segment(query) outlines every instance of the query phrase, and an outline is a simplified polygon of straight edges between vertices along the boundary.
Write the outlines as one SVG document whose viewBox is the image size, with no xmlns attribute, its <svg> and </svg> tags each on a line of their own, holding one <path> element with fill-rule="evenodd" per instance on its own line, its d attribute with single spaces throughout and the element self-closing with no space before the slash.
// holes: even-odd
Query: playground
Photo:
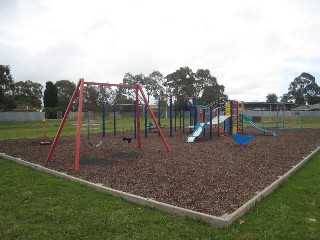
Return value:
<svg viewBox="0 0 320 240">
<path fill-rule="evenodd" d="M 266 128 L 256 123 L 244 113 L 239 102 L 218 97 L 216 101 L 210 103 L 197 104 L 195 97 L 179 96 L 169 96 L 159 97 L 157 119 L 140 84 L 130 85 L 89 82 L 80 79 L 54 138 L 47 136 L 46 120 L 42 122 L 43 138 L 1 140 L 0 152 L 94 183 L 110 188 L 159 202 L 222 218 L 238 209 L 296 166 L 307 156 L 320 146 L 320 129 L 289 129 L 285 127 Z M 122 133 L 116 132 L 117 108 L 125 105 L 113 103 L 113 131 L 106 131 L 105 120 L 106 114 L 105 101 L 102 110 L 102 133 L 89 132 L 99 126 L 88 113 L 88 120 L 84 119 L 81 114 L 77 114 L 74 136 L 65 137 L 62 133 L 72 106 L 78 95 L 78 112 L 83 113 L 84 84 L 131 89 L 134 90 L 135 100 L 129 107 L 133 110 L 130 125 L 130 131 L 125 131 L 125 125 L 122 117 Z M 169 110 L 169 125 L 165 126 L 161 122 L 161 98 L 168 100 L 165 108 Z M 189 118 L 185 117 L 187 104 L 189 108 Z M 180 100 L 180 114 L 175 110 Z M 175 97 L 175 106 L 172 102 Z M 285 122 L 283 117 L 283 127 Z"/>
<path fill-rule="evenodd" d="M 147 138 L 141 137 L 141 150 L 137 146 L 137 140 L 133 138 L 130 143 L 124 141 L 121 134 L 115 136 L 108 131 L 102 143 L 98 148 L 88 144 L 85 134 L 82 137 L 80 143 L 80 169 L 74 172 L 75 137 L 61 137 L 52 156 L 46 167 L 115 189 L 173 205 L 217 216 L 232 212 L 288 171 L 296 164 L 320 145 L 320 129 L 286 130 L 279 131 L 272 129 L 278 133 L 277 137 L 263 134 L 254 127 L 244 127 L 244 134 L 252 134 L 255 139 L 243 145 L 239 145 L 230 137 L 209 139 L 200 135 L 194 143 L 188 143 L 185 138 L 191 133 L 179 131 L 174 132 L 173 136 L 169 137 L 170 133 L 168 128 L 163 129 L 163 133 L 171 149 L 171 153 L 167 152 L 161 138 L 156 131 L 149 133 Z M 0 151 L 9 155 L 44 166 L 46 157 L 50 149 L 50 145 L 39 145 L 43 138 L 1 140 Z M 99 143 L 101 139 L 101 134 L 90 134 L 91 143 Z M 48 136 L 47 141 L 53 142 L 53 138 Z"/>
</svg>

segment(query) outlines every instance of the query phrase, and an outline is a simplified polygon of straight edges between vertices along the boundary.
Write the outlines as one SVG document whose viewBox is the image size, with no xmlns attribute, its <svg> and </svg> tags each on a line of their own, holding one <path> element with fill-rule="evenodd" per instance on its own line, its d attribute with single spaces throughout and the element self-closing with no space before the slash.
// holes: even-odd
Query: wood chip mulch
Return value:
<svg viewBox="0 0 320 240">
<path fill-rule="evenodd" d="M 142 132 L 142 147 L 140 151 L 137 147 L 137 141 L 133 139 L 130 144 L 122 141 L 123 136 L 106 135 L 100 147 L 94 147 L 87 143 L 87 136 L 82 136 L 80 168 L 76 174 L 73 169 L 75 137 L 64 137 L 60 138 L 48 167 L 86 180 L 129 193 L 181 207 L 217 216 L 232 212 L 289 170 L 320 145 L 320 129 L 286 130 L 275 130 L 279 136 L 264 136 L 251 127 L 247 127 L 244 132 L 254 134 L 254 139 L 244 145 L 237 145 L 232 138 L 208 140 L 208 136 L 199 138 L 193 143 L 188 143 L 184 140 L 188 134 L 178 131 L 173 133 L 174 137 L 170 138 L 169 133 L 165 131 L 166 138 L 173 152 L 167 153 L 161 139 L 157 133 L 149 133 L 148 138 L 144 138 Z M 40 146 L 41 139 L 31 139 L 0 140 L 0 152 L 38 164 L 45 165 L 45 160 L 51 146 L 49 145 Z M 100 135 L 90 135 L 90 142 L 96 145 L 101 141 Z M 52 142 L 53 138 L 47 139 Z"/>
</svg>

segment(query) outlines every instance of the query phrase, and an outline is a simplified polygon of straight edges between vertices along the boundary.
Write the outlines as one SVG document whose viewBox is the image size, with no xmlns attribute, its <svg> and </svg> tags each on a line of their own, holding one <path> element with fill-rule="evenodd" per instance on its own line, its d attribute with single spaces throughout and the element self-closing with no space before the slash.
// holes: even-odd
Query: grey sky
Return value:
<svg viewBox="0 0 320 240">
<path fill-rule="evenodd" d="M 0 64 L 10 65 L 15 81 L 24 81 L 29 79 L 43 84 L 47 81 L 66 79 L 76 82 L 83 76 L 87 80 L 116 83 L 121 82 L 125 72 L 149 74 L 155 69 L 165 75 L 171 73 L 180 67 L 188 66 L 195 71 L 200 68 L 209 69 L 213 75 L 217 77 L 219 84 L 223 84 L 230 98 L 247 101 L 263 101 L 268 93 L 284 94 L 291 81 L 302 72 L 307 72 L 315 76 L 318 84 L 320 73 L 320 1 L 314 0 L 270 0 L 266 1 L 246 0 L 241 1 L 231 0 L 227 1 L 205 0 L 192 1 L 186 0 L 119 0 L 115 1 L 103 0 L 0 0 Z"/>
</svg>

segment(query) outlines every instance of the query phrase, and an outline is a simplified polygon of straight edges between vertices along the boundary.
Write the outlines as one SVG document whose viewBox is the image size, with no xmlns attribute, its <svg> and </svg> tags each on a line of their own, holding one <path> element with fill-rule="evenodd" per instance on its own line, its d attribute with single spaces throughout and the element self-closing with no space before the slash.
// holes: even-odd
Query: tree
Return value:
<svg viewBox="0 0 320 240">
<path fill-rule="evenodd" d="M 218 84 L 216 77 L 212 76 L 208 69 L 198 69 L 195 74 L 189 67 L 181 67 L 180 69 L 166 76 L 166 82 L 163 84 L 169 89 L 168 93 L 173 95 L 180 96 L 193 96 L 197 97 L 199 101 L 208 102 L 217 100 L 218 96 L 224 96 L 224 86 Z"/>
<path fill-rule="evenodd" d="M 47 81 L 49 82 L 46 82 L 46 87 L 44 93 L 44 107 L 47 108 L 54 108 L 58 106 L 58 93 L 57 88 L 51 81 Z"/>
<path fill-rule="evenodd" d="M 177 96 L 194 96 L 196 93 L 194 73 L 193 72 L 190 68 L 186 66 L 187 67 L 182 67 L 174 72 L 166 76 L 166 80 L 164 84 L 164 85 L 168 90 L 168 94 L 169 94 Z"/>
<path fill-rule="evenodd" d="M 207 102 L 216 101 L 218 98 L 218 96 L 223 97 L 228 97 L 224 95 L 224 86 L 218 84 L 216 77 L 212 76 L 209 70 L 207 69 L 198 69 L 196 73 L 195 74 L 195 87 L 196 91 L 195 96 L 200 99 L 200 101 L 209 103 Z"/>
<path fill-rule="evenodd" d="M 14 105 L 12 97 L 9 97 L 12 95 L 14 87 L 14 83 L 13 78 L 11 74 L 10 66 L 8 65 L 0 65 L 0 111 L 3 111 L 12 110 L 13 107 L 14 109 Z"/>
<path fill-rule="evenodd" d="M 266 102 L 271 103 L 276 103 L 278 99 L 278 96 L 274 93 L 269 93 L 266 97 Z"/>
<path fill-rule="evenodd" d="M 140 74 L 134 75 L 130 73 L 126 73 L 123 79 L 123 84 L 133 85 L 138 84 L 140 84 L 145 90 L 148 95 L 151 95 L 155 97 L 160 95 L 164 93 L 163 83 L 165 79 L 163 75 L 158 71 L 154 71 L 146 77 L 144 74 Z M 119 93 L 126 94 L 132 98 L 134 97 L 134 90 L 127 90 L 123 89 L 125 90 L 119 91 Z"/>
<path fill-rule="evenodd" d="M 76 86 L 76 84 L 68 80 L 59 80 L 54 84 L 57 90 L 58 104 L 58 106 L 64 109 L 67 109 L 67 107 L 70 101 Z"/>
<path fill-rule="evenodd" d="M 289 100 L 294 100 L 295 104 L 305 105 L 307 102 L 309 105 L 312 104 L 320 103 L 320 89 L 319 87 L 315 81 L 315 77 L 308 73 L 302 72 L 299 76 L 295 78 L 293 82 L 291 82 L 289 86 L 287 95 Z"/>
<path fill-rule="evenodd" d="M 156 97 L 160 95 L 163 95 L 165 90 L 163 86 L 163 84 L 165 80 L 164 76 L 158 71 L 153 71 L 153 72 L 143 79 L 142 84 L 141 82 L 142 86 L 146 89 L 147 94 Z"/>
<path fill-rule="evenodd" d="M 43 86 L 39 83 L 33 82 L 30 80 L 26 80 L 28 81 L 20 81 L 14 84 L 14 97 L 17 102 L 17 103 L 30 106 L 36 108 L 40 109 L 41 107 L 41 100 L 43 96 L 42 93 Z"/>
<path fill-rule="evenodd" d="M 141 84 L 141 83 L 145 77 L 143 74 L 134 75 L 130 73 L 126 73 L 124 77 L 123 78 L 123 84 L 130 85 Z M 121 94 L 126 96 L 126 95 L 131 98 L 134 98 L 134 89 L 118 88 L 117 91 L 117 95 Z"/>
</svg>

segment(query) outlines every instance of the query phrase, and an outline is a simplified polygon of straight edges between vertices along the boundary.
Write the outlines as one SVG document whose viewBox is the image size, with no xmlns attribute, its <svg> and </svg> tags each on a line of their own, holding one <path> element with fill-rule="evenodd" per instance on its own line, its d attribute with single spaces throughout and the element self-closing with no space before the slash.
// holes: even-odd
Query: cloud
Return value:
<svg viewBox="0 0 320 240">
<path fill-rule="evenodd" d="M 155 69 L 166 75 L 183 66 L 189 66 L 195 71 L 200 68 L 209 69 L 213 75 L 217 77 L 219 83 L 225 85 L 225 92 L 232 98 L 249 101 L 254 100 L 264 101 L 267 94 L 273 92 L 280 95 L 286 91 L 291 81 L 302 72 L 308 72 L 315 76 L 319 76 L 320 32 L 320 19 L 318 12 L 320 4 L 315 1 L 277 1 L 273 0 L 260 2 L 251 0 L 239 1 L 218 1 L 200 0 L 196 2 L 187 0 L 168 1 L 143 0 L 131 1 L 127 0 L 111 1 L 95 0 L 91 1 L 75 0 L 66 1 L 62 0 L 32 0 L 28 1 L 5 1 L 4 13 L 0 17 L 0 53 L 3 64 L 10 64 L 16 81 L 28 79 L 41 82 L 69 79 L 76 82 L 80 77 L 95 81 L 120 82 L 126 72 L 150 74 Z"/>
</svg>

